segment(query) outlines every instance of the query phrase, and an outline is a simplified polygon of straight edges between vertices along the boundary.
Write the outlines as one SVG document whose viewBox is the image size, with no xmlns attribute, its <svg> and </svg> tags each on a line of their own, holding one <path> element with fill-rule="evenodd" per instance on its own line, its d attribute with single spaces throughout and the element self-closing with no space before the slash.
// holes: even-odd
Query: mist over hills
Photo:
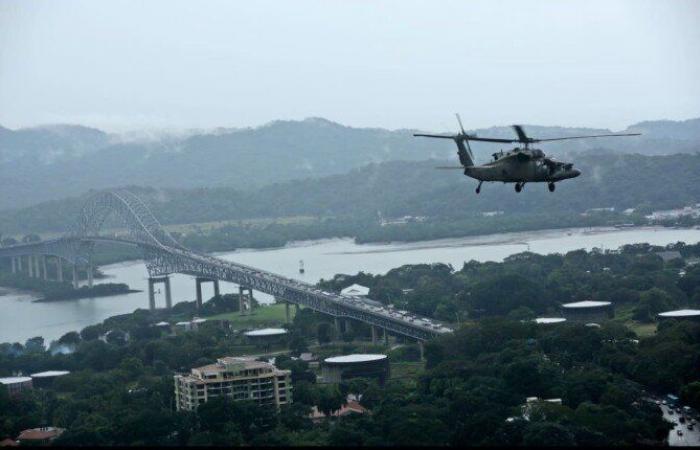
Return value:
<svg viewBox="0 0 700 450">
<path fill-rule="evenodd" d="M 256 128 L 236 129 L 225 128 L 144 138 L 114 135 L 93 128 L 71 125 L 55 125 L 13 130 L 0 127 L 0 210 L 24 207 L 44 201 L 79 195 L 89 190 L 129 185 L 184 189 L 211 187 L 230 187 L 239 190 L 257 189 L 275 183 L 341 174 L 368 164 L 399 160 L 454 159 L 454 146 L 451 142 L 415 138 L 410 135 L 416 130 L 387 130 L 376 128 L 352 128 L 320 118 L 311 118 L 300 121 L 276 121 Z M 574 153 L 601 150 L 646 154 L 692 153 L 700 150 L 700 118 L 680 122 L 668 121 L 640 122 L 623 131 L 644 133 L 642 137 L 581 140 L 548 144 L 542 149 L 559 157 L 567 157 Z M 606 132 L 611 130 L 534 126 L 526 125 L 526 131 L 532 136 L 542 138 Z M 510 127 L 500 126 L 469 131 L 484 136 L 514 136 Z M 487 144 L 474 144 L 478 160 L 484 161 L 499 147 Z"/>
</svg>

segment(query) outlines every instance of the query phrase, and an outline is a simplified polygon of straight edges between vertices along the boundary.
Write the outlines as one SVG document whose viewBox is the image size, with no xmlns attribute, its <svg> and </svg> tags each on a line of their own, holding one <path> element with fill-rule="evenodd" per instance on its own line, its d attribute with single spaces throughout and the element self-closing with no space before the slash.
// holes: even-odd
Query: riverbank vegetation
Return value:
<svg viewBox="0 0 700 450">
<path fill-rule="evenodd" d="M 84 286 L 74 289 L 71 283 L 67 282 L 46 281 L 41 279 L 30 277 L 24 274 L 13 274 L 0 271 L 0 286 L 10 287 L 22 290 L 32 291 L 39 294 L 43 297 L 36 301 L 44 301 L 42 302 L 101 297 L 129 293 L 138 291 L 130 289 L 128 285 L 124 283 L 105 283 L 93 285 L 92 287 Z"/>
</svg>

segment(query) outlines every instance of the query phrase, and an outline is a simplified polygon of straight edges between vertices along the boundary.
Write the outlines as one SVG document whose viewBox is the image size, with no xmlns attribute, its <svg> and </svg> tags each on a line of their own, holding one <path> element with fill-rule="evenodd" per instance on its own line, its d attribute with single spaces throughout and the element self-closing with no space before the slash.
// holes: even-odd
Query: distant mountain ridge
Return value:
<svg viewBox="0 0 700 450">
<path fill-rule="evenodd" d="M 28 206 L 43 201 L 81 194 L 89 190 L 128 185 L 144 185 L 164 188 L 233 187 L 239 189 L 252 189 L 283 181 L 337 175 L 367 164 L 398 160 L 417 160 L 454 158 L 454 146 L 451 142 L 415 138 L 410 135 L 417 130 L 387 130 L 379 128 L 352 128 L 319 117 L 299 121 L 277 121 L 255 128 L 232 129 L 224 128 L 143 139 L 125 137 L 78 125 L 53 125 L 14 130 L 0 127 L 0 210 Z M 545 151 L 564 157 L 572 153 L 604 148 L 612 151 L 650 154 L 689 153 L 700 151 L 700 118 L 680 122 L 666 121 L 648 121 L 630 126 L 627 131 L 641 131 L 645 135 L 641 138 L 584 140 L 547 144 Z M 567 136 L 584 133 L 604 133 L 610 130 L 533 126 L 526 125 L 526 132 L 535 137 Z M 515 136 L 509 127 L 493 127 L 471 131 L 483 136 Z M 475 144 L 477 159 L 484 160 L 498 147 L 486 144 Z"/>
</svg>

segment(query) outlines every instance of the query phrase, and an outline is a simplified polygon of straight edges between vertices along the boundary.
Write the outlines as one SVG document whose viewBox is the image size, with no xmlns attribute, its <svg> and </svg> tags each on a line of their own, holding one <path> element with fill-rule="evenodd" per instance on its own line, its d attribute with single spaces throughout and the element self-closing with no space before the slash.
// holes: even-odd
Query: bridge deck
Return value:
<svg viewBox="0 0 700 450">
<path fill-rule="evenodd" d="M 179 273 L 231 282 L 246 286 L 289 302 L 299 304 L 335 317 L 350 318 L 373 325 L 381 327 L 398 334 L 424 340 L 442 334 L 452 332 L 452 329 L 434 320 L 386 306 L 377 306 L 360 298 L 324 291 L 313 285 L 256 268 L 184 249 L 171 247 L 160 244 L 154 245 L 116 237 L 92 236 L 88 237 L 67 237 L 0 248 L 0 256 L 9 257 L 30 254 L 38 254 L 63 256 L 67 249 L 75 248 L 85 244 L 108 241 L 141 247 L 146 255 L 146 262 L 151 276 L 159 276 L 174 273 Z"/>
<path fill-rule="evenodd" d="M 225 272 L 233 271 L 238 272 L 246 279 L 243 283 L 256 289 L 294 303 L 298 303 L 337 317 L 349 317 L 383 327 L 398 333 L 422 339 L 454 331 L 448 327 L 434 320 L 386 306 L 376 306 L 359 298 L 321 290 L 316 286 L 297 280 L 238 263 L 231 262 L 205 255 L 194 255 L 190 251 L 187 257 L 200 259 L 204 262 L 224 268 Z M 227 281 L 240 282 L 234 279 Z M 319 303 L 325 303 L 322 308 Z M 278 289 L 283 286 L 283 290 Z"/>
</svg>

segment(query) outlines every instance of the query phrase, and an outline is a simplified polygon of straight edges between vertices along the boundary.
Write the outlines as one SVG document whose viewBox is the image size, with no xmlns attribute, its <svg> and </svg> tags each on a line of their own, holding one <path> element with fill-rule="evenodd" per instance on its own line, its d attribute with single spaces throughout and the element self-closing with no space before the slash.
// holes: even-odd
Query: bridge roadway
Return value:
<svg viewBox="0 0 700 450">
<path fill-rule="evenodd" d="M 310 284 L 241 264 L 224 260 L 190 250 L 182 246 L 163 228 L 143 201 L 131 192 L 124 190 L 114 190 L 95 194 L 88 199 L 74 228 L 64 237 L 43 241 L 26 243 L 0 248 L 0 257 L 11 258 L 12 271 L 22 270 L 22 257 L 27 256 L 27 268 L 30 276 L 38 276 L 43 272 L 44 279 L 48 279 L 46 256 L 55 257 L 58 280 L 63 281 L 62 260 L 72 265 L 74 286 L 77 286 L 77 267 L 87 267 L 89 285 L 92 283 L 92 256 L 97 242 L 110 242 L 139 247 L 142 251 L 149 275 L 149 288 L 151 307 L 155 307 L 152 289 L 153 282 L 166 282 L 166 302 L 170 305 L 168 275 L 176 272 L 197 277 L 197 283 L 208 280 L 237 283 L 242 289 L 253 289 L 271 295 L 286 302 L 304 306 L 336 318 L 353 319 L 373 326 L 373 334 L 377 326 L 389 332 L 423 341 L 454 330 L 433 320 L 385 306 L 371 300 L 323 291 Z M 110 214 L 116 214 L 126 227 L 127 234 L 110 236 L 100 235 L 100 230 Z"/>
<path fill-rule="evenodd" d="M 173 273 L 181 273 L 205 279 L 225 281 L 254 289 L 290 303 L 301 305 L 336 318 L 351 319 L 383 328 L 389 332 L 421 340 L 426 340 L 453 330 L 434 320 L 386 306 L 377 306 L 360 298 L 323 291 L 313 285 L 256 268 L 184 249 L 171 247 L 160 244 L 152 245 L 115 237 L 97 236 L 88 237 L 67 237 L 44 241 L 17 245 L 0 249 L 0 256 L 17 258 L 26 255 L 43 256 L 47 255 L 63 257 L 65 248 L 75 248 L 100 242 L 111 242 L 143 248 L 147 256 L 146 261 L 151 277 L 163 277 Z"/>
<path fill-rule="evenodd" d="M 189 260 L 186 268 L 181 268 L 177 272 L 235 283 L 274 296 L 285 301 L 301 305 L 334 317 L 354 319 L 371 325 L 378 326 L 394 333 L 422 340 L 426 340 L 441 334 L 452 332 L 450 328 L 433 320 L 385 306 L 375 306 L 359 298 L 323 291 L 313 285 L 238 263 L 227 261 L 210 256 L 177 249 L 168 249 L 169 253 L 178 255 L 178 259 L 185 259 Z"/>
</svg>

